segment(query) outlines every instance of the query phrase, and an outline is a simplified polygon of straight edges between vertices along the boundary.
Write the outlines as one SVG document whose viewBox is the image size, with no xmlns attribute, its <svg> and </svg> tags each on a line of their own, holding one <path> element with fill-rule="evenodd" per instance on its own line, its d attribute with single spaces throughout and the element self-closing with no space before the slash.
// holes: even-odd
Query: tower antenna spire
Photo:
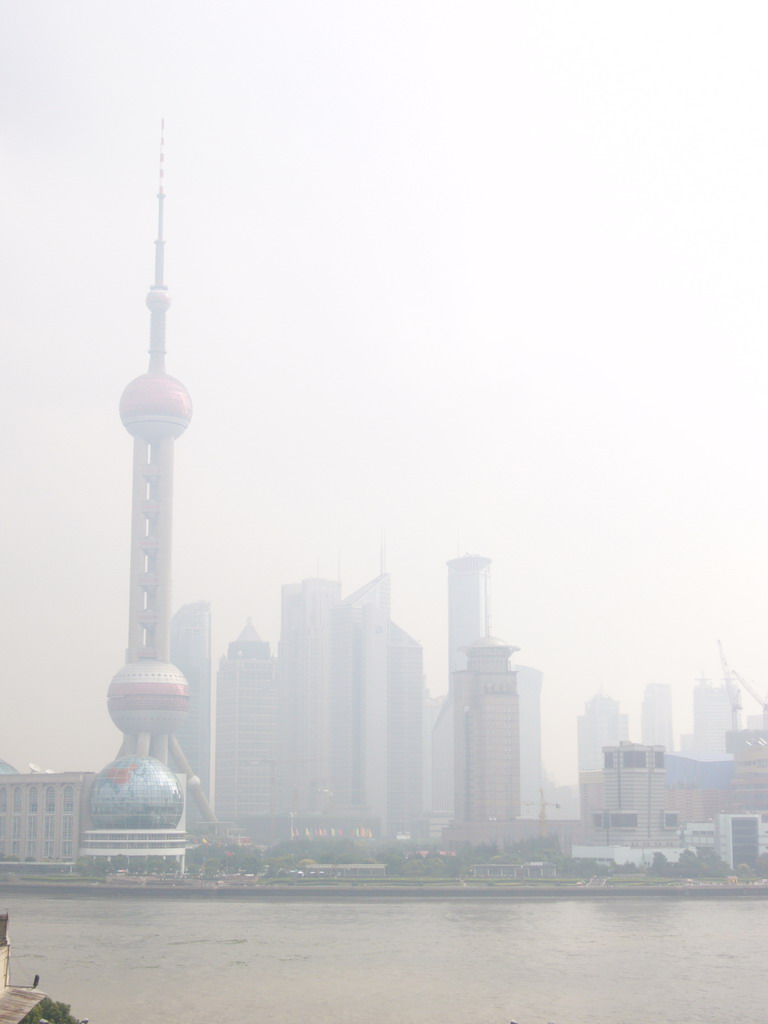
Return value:
<svg viewBox="0 0 768 1024">
<path fill-rule="evenodd" d="M 159 163 L 159 177 L 157 198 L 158 202 L 158 221 L 157 238 L 155 244 L 155 278 L 153 288 L 164 288 L 164 251 L 163 220 L 165 195 L 164 184 L 164 161 L 165 157 L 164 150 L 165 143 L 164 138 L 164 118 L 161 122 Z"/>
<path fill-rule="evenodd" d="M 170 299 L 164 279 L 164 203 L 165 199 L 164 178 L 164 118 L 161 122 L 159 164 L 159 182 L 157 195 L 158 205 L 158 224 L 155 251 L 154 281 L 147 296 L 146 302 L 151 314 L 150 328 L 149 373 L 165 373 L 165 346 L 166 314 L 170 304 Z"/>
</svg>

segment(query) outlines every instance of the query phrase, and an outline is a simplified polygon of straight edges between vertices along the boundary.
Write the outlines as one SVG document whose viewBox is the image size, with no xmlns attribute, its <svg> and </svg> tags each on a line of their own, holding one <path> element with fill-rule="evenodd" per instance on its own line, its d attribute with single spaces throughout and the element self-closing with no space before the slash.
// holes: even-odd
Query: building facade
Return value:
<svg viewBox="0 0 768 1024">
<path fill-rule="evenodd" d="M 278 705 L 275 659 L 271 655 L 269 643 L 262 640 L 250 620 L 234 642 L 229 644 L 227 655 L 220 660 L 217 675 L 216 724 L 216 811 L 219 821 L 245 825 L 249 819 L 275 815 L 277 808 L 277 784 L 279 764 Z"/>
<path fill-rule="evenodd" d="M 604 765 L 603 748 L 628 740 L 628 716 L 620 712 L 619 702 L 612 699 L 601 692 L 586 703 L 584 714 L 578 717 L 578 764 L 579 772 L 602 770 Z"/>
<path fill-rule="evenodd" d="M 211 612 L 209 602 L 201 601 L 183 605 L 173 616 L 171 622 L 170 654 L 172 663 L 177 666 L 187 680 L 189 691 L 189 711 L 186 719 L 178 729 L 177 736 L 193 770 L 199 777 L 205 793 L 212 793 L 212 679 L 211 656 Z M 189 808 L 188 818 L 197 819 L 196 808 Z"/>
<path fill-rule="evenodd" d="M 586 841 L 604 846 L 643 847 L 654 848 L 679 845 L 679 825 L 677 812 L 669 808 L 666 783 L 665 753 L 662 747 L 625 742 L 604 748 L 603 787 L 604 808 L 592 812 L 591 831 Z"/>
<path fill-rule="evenodd" d="M 520 737 L 520 788 L 522 813 L 527 816 L 541 814 L 544 784 L 542 765 L 541 730 L 541 695 L 543 684 L 543 673 L 533 667 L 516 664 L 514 668 L 516 676 L 519 705 Z"/>
<path fill-rule="evenodd" d="M 727 752 L 727 734 L 732 730 L 733 717 L 731 698 L 725 683 L 717 685 L 704 678 L 698 680 L 693 692 L 693 717 L 692 752 L 694 756 L 703 755 L 717 755 Z M 738 716 L 736 726 L 739 727 Z"/>
<path fill-rule="evenodd" d="M 330 756 L 330 804 L 337 814 L 357 816 L 364 812 L 380 823 L 381 834 L 389 836 L 411 834 L 420 828 L 423 814 L 422 788 L 423 784 L 422 747 L 423 657 L 421 645 L 391 620 L 390 606 L 391 580 L 385 572 L 335 606 L 331 614 Z"/>
<path fill-rule="evenodd" d="M 278 809 L 286 815 L 316 815 L 324 809 L 332 789 L 330 782 L 330 736 L 331 612 L 341 599 L 341 584 L 337 581 L 316 578 L 282 586 L 281 634 L 279 643 L 277 673 L 278 685 L 279 752 L 277 777 Z"/>
<path fill-rule="evenodd" d="M 467 668 L 467 649 L 477 640 L 490 634 L 491 622 L 490 595 L 490 578 L 491 560 L 482 556 L 467 554 L 448 561 L 448 692 L 434 726 L 431 770 L 433 782 L 431 809 L 439 818 L 451 818 L 454 812 L 454 725 L 453 674 Z"/>
<path fill-rule="evenodd" d="M 662 746 L 670 753 L 675 749 L 672 712 L 672 693 L 670 684 L 651 683 L 645 686 L 641 716 L 641 738 L 643 745 Z"/>
<path fill-rule="evenodd" d="M 473 643 L 467 651 L 467 668 L 453 674 L 453 690 L 455 701 L 454 741 L 455 823 L 490 823 L 510 821 L 520 816 L 519 703 L 515 673 L 509 664 L 515 648 L 494 637 L 486 636 Z"/>
<path fill-rule="evenodd" d="M 90 826 L 89 799 L 95 773 L 0 773 L 0 856 L 35 861 L 74 861 L 78 858 L 81 831 Z"/>
</svg>

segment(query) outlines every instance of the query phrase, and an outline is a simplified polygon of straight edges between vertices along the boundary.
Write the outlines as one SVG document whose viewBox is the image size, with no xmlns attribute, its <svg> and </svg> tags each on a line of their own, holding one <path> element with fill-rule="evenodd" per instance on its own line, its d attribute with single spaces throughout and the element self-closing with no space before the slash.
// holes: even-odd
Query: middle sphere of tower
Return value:
<svg viewBox="0 0 768 1024">
<path fill-rule="evenodd" d="M 134 735 L 145 732 L 155 735 L 175 733 L 183 724 L 189 709 L 189 695 L 188 684 L 182 672 L 172 664 L 148 659 L 126 664 L 113 678 L 108 689 L 108 711 L 115 725 L 125 734 Z"/>
<path fill-rule="evenodd" d="M 120 401 L 120 413 L 121 419 L 128 432 L 151 443 L 166 438 L 178 438 L 188 426 L 192 415 L 192 402 L 186 387 L 176 378 L 161 372 L 151 372 L 134 379 L 126 386 Z"/>
</svg>

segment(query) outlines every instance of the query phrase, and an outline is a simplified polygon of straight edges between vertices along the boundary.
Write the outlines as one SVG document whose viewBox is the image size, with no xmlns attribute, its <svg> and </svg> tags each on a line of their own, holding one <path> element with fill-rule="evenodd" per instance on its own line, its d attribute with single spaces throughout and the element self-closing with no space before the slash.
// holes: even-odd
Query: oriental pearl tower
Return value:
<svg viewBox="0 0 768 1024">
<path fill-rule="evenodd" d="M 174 444 L 190 423 L 193 407 L 186 387 L 165 371 L 165 328 L 170 299 L 164 280 L 164 253 L 163 220 L 165 195 L 163 176 L 163 141 L 161 137 L 158 229 L 155 250 L 154 281 L 145 300 L 150 312 L 149 371 L 130 382 L 124 390 L 119 407 L 123 425 L 134 438 L 128 640 L 126 663 L 113 678 L 108 691 L 108 710 L 113 721 L 124 735 L 118 758 L 152 758 L 187 775 L 188 790 L 196 802 L 205 821 L 216 821 L 215 815 L 175 735 L 189 710 L 188 684 L 182 672 L 170 662 L 172 500 Z"/>
</svg>

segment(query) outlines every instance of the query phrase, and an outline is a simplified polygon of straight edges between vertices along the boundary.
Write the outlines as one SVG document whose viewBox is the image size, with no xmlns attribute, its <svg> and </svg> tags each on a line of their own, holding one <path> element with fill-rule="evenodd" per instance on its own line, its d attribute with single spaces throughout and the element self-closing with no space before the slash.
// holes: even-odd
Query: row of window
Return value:
<svg viewBox="0 0 768 1024">
<path fill-rule="evenodd" d="M 612 812 L 604 811 L 592 814 L 593 827 L 600 829 L 615 828 L 638 828 L 638 814 L 629 812 Z M 662 811 L 660 824 L 664 828 L 678 828 L 678 811 Z"/>
<path fill-rule="evenodd" d="M 665 764 L 663 751 L 629 750 L 621 750 L 604 752 L 604 765 L 605 769 L 626 768 L 648 768 L 662 769 Z"/>
<path fill-rule="evenodd" d="M 49 840 L 39 844 L 34 841 L 28 841 L 24 843 L 18 839 L 14 839 L 7 843 L 5 839 L 0 839 L 0 856 L 11 856 L 36 859 L 39 855 L 45 860 L 52 860 L 56 855 L 54 842 Z M 74 851 L 74 843 L 70 840 L 62 841 L 59 857 L 66 860 L 72 860 Z"/>
<path fill-rule="evenodd" d="M 74 838 L 74 815 L 68 814 L 63 816 L 61 826 L 61 839 L 70 840 Z M 43 823 L 43 836 L 45 840 L 53 840 L 55 835 L 55 818 L 53 814 L 44 816 Z M 20 814 L 11 816 L 11 840 L 20 840 L 22 830 L 22 817 Z M 27 841 L 35 841 L 38 836 L 38 817 L 27 817 Z M 0 817 L 0 840 L 5 839 L 7 830 L 7 817 Z"/>
<path fill-rule="evenodd" d="M 21 813 L 23 809 L 23 794 L 26 787 L 27 803 L 26 810 L 32 814 L 37 813 L 40 805 L 40 787 L 0 786 L 0 814 L 7 813 L 9 806 L 14 813 Z M 45 786 L 42 803 L 46 814 L 55 813 L 58 803 L 58 792 L 54 786 Z M 75 790 L 73 785 L 66 785 L 62 791 L 62 807 L 65 814 L 74 813 L 75 799 Z"/>
</svg>

